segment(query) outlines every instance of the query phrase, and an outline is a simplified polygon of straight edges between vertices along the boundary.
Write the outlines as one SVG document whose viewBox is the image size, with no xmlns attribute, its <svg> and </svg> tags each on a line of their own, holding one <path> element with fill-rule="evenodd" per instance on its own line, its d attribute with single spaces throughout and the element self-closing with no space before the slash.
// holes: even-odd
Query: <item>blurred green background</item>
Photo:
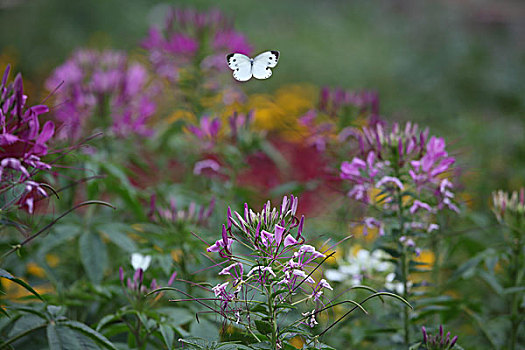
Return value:
<svg viewBox="0 0 525 350">
<path fill-rule="evenodd" d="M 54 67 L 59 64 L 77 47 L 87 46 L 120 48 L 140 54 L 139 42 L 146 35 L 149 25 L 161 22 L 166 4 L 203 8 L 218 7 L 234 18 L 237 29 L 246 34 L 257 52 L 268 49 L 279 49 L 282 54 L 277 73 L 268 81 L 245 84 L 250 92 L 271 91 L 286 84 L 307 83 L 357 89 L 374 89 L 380 92 L 382 113 L 390 120 L 413 120 L 432 128 L 433 134 L 444 135 L 459 159 L 469 200 L 477 207 L 487 207 L 488 195 L 496 188 L 515 189 L 522 185 L 525 177 L 525 31 L 525 2 L 516 0 L 465 0 L 461 1 L 445 0 L 424 1 L 420 0 L 343 1 L 327 0 L 218 1 L 94 0 L 85 1 L 57 0 L 0 0 L 0 64 L 5 65 L 10 59 L 32 85 L 28 87 L 43 97 L 43 81 Z"/>
</svg>

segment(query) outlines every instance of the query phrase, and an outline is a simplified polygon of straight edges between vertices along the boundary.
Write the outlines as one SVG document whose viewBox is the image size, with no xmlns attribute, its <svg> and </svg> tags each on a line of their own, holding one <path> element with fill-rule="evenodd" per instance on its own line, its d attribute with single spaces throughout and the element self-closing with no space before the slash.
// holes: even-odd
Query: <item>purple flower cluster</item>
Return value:
<svg viewBox="0 0 525 350">
<path fill-rule="evenodd" d="M 190 202 L 186 209 L 178 206 L 175 198 L 169 198 L 169 207 L 166 208 L 157 206 L 156 199 L 156 195 L 152 195 L 150 201 L 150 208 L 149 217 L 156 221 L 178 223 L 184 222 L 187 223 L 193 223 L 199 225 L 205 225 L 212 214 L 215 206 L 215 199 L 213 198 L 207 206 L 199 206 L 194 202 Z"/>
<path fill-rule="evenodd" d="M 136 303 L 145 300 L 150 300 L 150 305 L 160 298 L 158 297 L 153 300 L 144 298 L 146 294 L 156 289 L 163 287 L 157 283 L 156 279 L 154 277 L 151 281 L 149 287 L 144 283 L 144 277 L 145 269 L 140 267 L 135 270 L 132 278 L 128 277 L 126 278 L 124 270 L 121 266 L 119 269 L 119 278 L 121 282 L 122 287 L 126 296 L 132 303 Z M 177 275 L 177 272 L 173 272 L 168 281 L 166 287 L 172 285 Z"/>
<path fill-rule="evenodd" d="M 297 220 L 296 213 L 299 199 L 292 195 L 289 199 L 286 195 L 279 208 L 272 208 L 269 200 L 260 212 L 254 212 L 245 204 L 243 213 L 233 212 L 228 207 L 227 224 L 222 226 L 222 237 L 209 247 L 206 251 L 218 253 L 225 260 L 219 265 L 228 264 L 218 274 L 229 276 L 231 280 L 217 285 L 213 290 L 218 301 L 221 305 L 221 314 L 233 313 L 238 320 L 247 304 L 234 302 L 240 298 L 245 300 L 250 299 L 262 290 L 266 290 L 273 294 L 279 294 L 281 298 L 293 296 L 300 292 L 307 295 L 306 300 L 321 301 L 324 289 L 333 289 L 325 279 L 316 282 L 312 276 L 313 271 L 326 255 L 322 252 L 317 251 L 313 246 L 305 243 L 302 235 L 304 224 L 304 216 Z M 236 248 L 242 250 L 242 246 L 252 251 L 247 255 L 235 252 Z"/>
<path fill-rule="evenodd" d="M 243 35 L 234 30 L 232 22 L 217 10 L 211 10 L 203 13 L 193 9 L 182 9 L 170 8 L 162 28 L 151 27 L 149 32 L 149 36 L 142 42 L 142 46 L 149 52 L 149 57 L 157 74 L 172 81 L 176 81 L 180 79 L 181 70 L 197 63 L 200 69 L 207 70 L 218 70 L 225 69 L 225 55 L 232 52 L 247 54 L 251 53 L 251 47 Z"/>
<path fill-rule="evenodd" d="M 493 209 L 495 214 L 499 221 L 511 218 L 518 219 L 525 218 L 525 188 L 521 188 L 520 190 L 509 193 L 500 190 L 493 193 Z"/>
<path fill-rule="evenodd" d="M 211 149 L 216 145 L 219 135 L 224 132 L 220 118 L 215 118 L 205 115 L 200 118 L 198 125 L 191 124 L 187 126 L 188 131 L 192 134 L 197 137 L 200 143 L 204 149 Z M 253 122 L 254 114 L 251 112 L 247 114 L 240 114 L 235 111 L 228 119 L 228 124 L 229 128 L 228 135 L 230 139 L 235 143 L 241 134 L 248 130 Z"/>
<path fill-rule="evenodd" d="M 457 341 L 458 335 L 451 338 L 451 334 L 449 331 L 445 336 L 442 324 L 439 327 L 439 332 L 437 335 L 433 336 L 427 333 L 426 327 L 422 327 L 423 340 L 422 344 L 424 347 L 424 349 L 431 350 L 448 350 L 453 349 Z"/>
<path fill-rule="evenodd" d="M 130 134 L 145 136 L 151 135 L 152 131 L 147 125 L 148 121 L 156 111 L 156 105 L 153 100 L 156 89 L 155 85 L 149 84 L 150 77 L 145 67 L 138 63 L 130 61 L 125 53 L 111 50 L 99 51 L 83 49 L 77 51 L 63 64 L 55 69 L 46 82 L 46 87 L 54 93 L 58 106 L 55 113 L 57 119 L 63 124 L 59 132 L 59 137 L 76 139 L 82 136 L 86 129 L 91 130 L 97 127 L 107 128 L 111 126 L 114 133 L 119 136 L 126 136 Z"/>
<path fill-rule="evenodd" d="M 418 126 L 409 122 L 402 130 L 396 122 L 389 131 L 381 124 L 357 130 L 352 128 L 345 130 L 345 138 L 355 138 L 359 146 L 359 154 L 350 161 L 343 162 L 340 169 L 340 177 L 353 185 L 347 196 L 366 203 L 376 202 L 384 207 L 390 207 L 399 205 L 394 200 L 393 192 L 409 190 L 415 193 L 416 197 L 411 201 L 409 210 L 411 214 L 421 211 L 433 212 L 447 208 L 457 212 L 460 210 L 454 202 L 453 184 L 449 178 L 455 158 L 450 156 L 445 149 L 445 140 L 434 136 L 428 137 L 428 130 L 419 131 Z M 374 190 L 381 194 L 376 196 Z"/>
<path fill-rule="evenodd" d="M 349 91 L 338 88 L 332 89 L 325 87 L 321 89 L 318 110 L 331 116 L 338 116 L 342 110 L 348 107 L 358 108 L 361 113 L 369 112 L 372 116 L 379 117 L 379 98 L 377 92 L 373 91 Z"/>
<path fill-rule="evenodd" d="M 221 128 L 221 122 L 219 118 L 212 118 L 208 116 L 204 116 L 200 118 L 199 125 L 188 125 L 187 127 L 190 132 L 197 137 L 202 144 L 204 148 L 208 149 L 213 147 L 217 140 L 219 132 Z"/>
<path fill-rule="evenodd" d="M 213 118 L 206 116 L 201 117 L 198 125 L 191 124 L 187 126 L 189 132 L 198 139 L 199 147 L 206 153 L 206 158 L 199 161 L 194 165 L 193 173 L 196 175 L 211 174 L 219 174 L 221 167 L 220 162 L 216 158 L 220 158 L 220 154 L 212 157 L 208 153 L 213 152 L 213 148 L 218 145 L 219 135 L 228 142 L 236 143 L 242 140 L 246 132 L 249 131 L 251 123 L 253 122 L 253 113 L 241 114 L 234 112 L 228 119 L 229 130 L 225 130 L 219 118 Z"/>
<path fill-rule="evenodd" d="M 320 91 L 319 102 L 317 108 L 310 110 L 299 119 L 299 124 L 308 130 L 307 143 L 313 146 L 320 151 L 325 151 L 327 144 L 332 136 L 338 132 L 337 127 L 341 120 L 349 119 L 344 114 L 352 110 L 357 110 L 358 114 L 366 116 L 370 125 L 374 125 L 380 122 L 379 115 L 379 102 L 378 93 L 371 91 L 349 91 L 337 88 L 335 90 L 325 87 Z"/>
<path fill-rule="evenodd" d="M 51 166 L 40 159 L 48 153 L 47 141 L 54 135 L 54 123 L 48 120 L 41 128 L 39 116 L 49 111 L 47 105 L 39 105 L 28 107 L 26 103 L 28 98 L 24 94 L 22 77 L 19 73 L 13 82 L 8 84 L 8 78 L 10 70 L 10 65 L 5 70 L 0 87 L 0 148 L 2 152 L 0 156 L 0 189 L 2 193 L 16 185 L 24 184 L 25 188 L 21 196 L 16 199 L 19 207 L 25 208 L 28 212 L 32 213 L 34 209 L 34 203 L 37 198 L 48 195 L 38 182 L 30 180 L 38 170 L 49 170 Z M 0 209 L 6 210 L 6 206 Z"/>
</svg>

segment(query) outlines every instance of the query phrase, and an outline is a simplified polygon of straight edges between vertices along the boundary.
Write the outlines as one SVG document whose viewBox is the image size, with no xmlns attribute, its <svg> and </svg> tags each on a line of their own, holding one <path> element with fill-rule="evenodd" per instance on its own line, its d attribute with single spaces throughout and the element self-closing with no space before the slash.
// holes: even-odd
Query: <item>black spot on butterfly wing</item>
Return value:
<svg viewBox="0 0 525 350">
<path fill-rule="evenodd" d="M 232 57 L 236 54 L 232 53 L 230 54 L 229 54 L 226 56 L 227 60 L 227 62 L 229 62 L 231 57 Z"/>
<path fill-rule="evenodd" d="M 270 52 L 275 55 L 276 58 L 274 59 L 278 60 L 280 54 L 279 51 L 274 50 L 270 51 Z"/>
</svg>

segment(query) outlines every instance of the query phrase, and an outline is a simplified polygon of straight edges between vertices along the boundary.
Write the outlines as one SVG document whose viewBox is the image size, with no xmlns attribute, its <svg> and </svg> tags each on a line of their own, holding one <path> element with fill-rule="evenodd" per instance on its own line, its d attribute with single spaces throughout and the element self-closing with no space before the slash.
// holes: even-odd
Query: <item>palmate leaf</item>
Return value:
<svg viewBox="0 0 525 350">
<path fill-rule="evenodd" d="M 183 348 L 185 349 L 187 348 L 193 350 L 239 350 L 249 350 L 254 348 L 239 344 L 236 342 L 223 342 L 219 343 L 214 341 L 209 341 L 205 339 L 197 337 L 187 337 L 189 338 L 179 339 L 179 343 L 184 344 Z"/>
<path fill-rule="evenodd" d="M 5 278 L 13 282 L 18 284 L 33 294 L 38 298 L 43 301 L 43 298 L 28 284 L 22 280 L 15 277 L 5 270 L 0 268 L 0 277 Z"/>
<path fill-rule="evenodd" d="M 68 349 L 91 350 L 99 349 L 99 347 L 89 338 L 80 333 L 68 328 L 67 327 L 52 323 L 49 323 L 46 328 L 46 332 L 49 348 L 51 350 L 64 350 Z"/>
<path fill-rule="evenodd" d="M 98 234 L 90 232 L 84 232 L 80 237 L 79 241 L 80 259 L 89 278 L 93 283 L 98 284 L 102 281 L 103 275 L 108 262 L 107 246 L 106 246 Z"/>
<path fill-rule="evenodd" d="M 105 336 L 82 323 L 75 321 L 69 320 L 57 322 L 57 325 L 64 326 L 76 331 L 77 333 L 79 332 L 92 339 L 106 348 L 113 350 L 118 350 Z"/>
<path fill-rule="evenodd" d="M 7 335 L 10 337 L 17 337 L 22 334 L 45 325 L 48 321 L 45 319 L 33 314 L 26 314 L 28 315 L 23 315 L 17 319 L 12 328 Z"/>
<path fill-rule="evenodd" d="M 120 316 L 112 314 L 104 316 L 100 321 L 99 321 L 95 330 L 98 332 L 107 325 L 113 322 L 120 320 Z"/>
<path fill-rule="evenodd" d="M 112 242 L 123 250 L 129 253 L 136 252 L 138 249 L 135 243 L 132 239 L 127 236 L 126 231 L 129 227 L 121 223 L 106 223 L 97 226 L 97 231 L 106 235 Z"/>
<path fill-rule="evenodd" d="M 9 345 L 17 340 L 46 327 L 47 323 L 46 320 L 39 318 L 34 315 L 28 315 L 20 318 L 15 324 L 9 335 L 10 338 L 0 343 L 0 349 L 7 349 Z"/>
<path fill-rule="evenodd" d="M 38 254 L 43 257 L 47 253 L 52 250 L 56 247 L 61 245 L 70 240 L 81 233 L 81 225 L 72 223 L 70 224 L 55 225 L 52 229 L 50 233 L 46 235 L 46 238 L 41 242 L 38 250 Z"/>
<path fill-rule="evenodd" d="M 175 336 L 175 333 L 173 329 L 170 325 L 166 324 L 159 324 L 159 329 L 168 350 L 170 350 L 173 348 L 173 344 Z"/>
<path fill-rule="evenodd" d="M 272 332 L 272 326 L 270 322 L 261 320 L 255 320 L 255 324 L 258 331 L 262 334 L 268 334 Z"/>
</svg>

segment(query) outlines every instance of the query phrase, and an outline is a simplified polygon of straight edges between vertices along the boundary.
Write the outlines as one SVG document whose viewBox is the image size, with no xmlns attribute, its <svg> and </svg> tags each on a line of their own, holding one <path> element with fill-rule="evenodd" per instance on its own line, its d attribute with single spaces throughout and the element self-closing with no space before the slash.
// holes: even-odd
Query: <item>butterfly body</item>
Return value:
<svg viewBox="0 0 525 350">
<path fill-rule="evenodd" d="M 257 79 L 268 79 L 272 74 L 271 68 L 273 68 L 277 65 L 280 53 L 278 51 L 269 51 L 259 54 L 254 59 L 239 53 L 233 53 L 226 56 L 229 68 L 233 70 L 233 77 L 239 81 L 248 81 L 252 76 Z"/>
</svg>

